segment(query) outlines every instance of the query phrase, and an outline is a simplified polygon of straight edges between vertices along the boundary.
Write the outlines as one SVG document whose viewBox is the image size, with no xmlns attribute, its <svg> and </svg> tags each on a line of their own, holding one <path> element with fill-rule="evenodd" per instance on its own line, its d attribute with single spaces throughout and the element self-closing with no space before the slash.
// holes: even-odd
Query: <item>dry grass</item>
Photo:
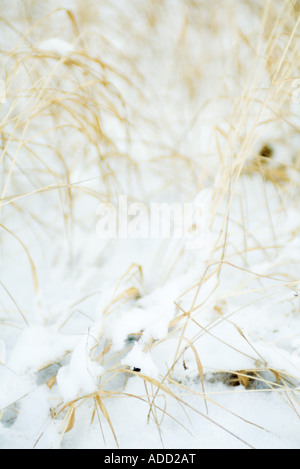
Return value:
<svg viewBox="0 0 300 469">
<path fill-rule="evenodd" d="M 165 376 L 155 379 L 125 368 L 120 361 L 131 345 L 118 356 L 111 352 L 111 343 L 104 342 L 102 334 L 108 320 L 145 293 L 142 266 L 132 264 L 116 286 L 113 298 L 103 309 L 103 320 L 91 358 L 106 367 L 97 392 L 60 405 L 53 410 L 52 418 L 62 418 L 62 436 L 73 429 L 79 407 L 88 401 L 93 405 L 91 422 L 106 420 L 118 445 L 118 422 L 112 422 L 105 401 L 127 397 L 149 403 L 149 416 L 156 424 L 159 434 L 165 418 L 177 420 L 158 404 L 158 396 L 176 400 L 183 407 L 211 421 L 208 412 L 201 412 L 189 403 L 189 396 L 197 396 L 207 407 L 220 405 L 205 389 L 204 364 L 197 351 L 198 341 L 207 334 L 230 349 L 234 347 L 213 332 L 223 322 L 233 324 L 246 342 L 248 338 L 234 321 L 238 311 L 223 312 L 227 299 L 250 292 L 264 299 L 268 294 L 267 281 L 280 288 L 298 289 L 298 278 L 284 269 L 264 274 L 253 272 L 246 259 L 250 252 L 259 251 L 267 258 L 269 247 L 253 242 L 248 248 L 249 234 L 246 218 L 242 220 L 245 244 L 232 251 L 229 223 L 233 204 L 242 197 L 239 184 L 247 178 L 259 178 L 261 184 L 273 183 L 283 211 L 289 196 L 299 192 L 299 108 L 293 102 L 293 82 L 300 74 L 299 2 L 295 0 L 231 1 L 226 4 L 201 0 L 177 1 L 171 30 L 164 30 L 171 8 L 171 0 L 155 0 L 133 3 L 135 19 L 115 2 L 75 2 L 72 10 L 33 0 L 26 2 L 0 0 L 2 37 L 0 44 L 1 76 L 5 83 L 7 102 L 0 107 L 0 242 L 4 250 L 9 238 L 21 247 L 27 259 L 35 298 L 42 310 L 39 271 L 32 253 L 41 231 L 54 242 L 63 237 L 67 242 L 71 260 L 75 258 L 74 240 L 80 231 L 91 227 L 81 219 L 82 205 L 92 215 L 98 201 L 112 201 L 126 190 L 133 199 L 151 200 L 153 193 L 160 199 L 166 192 L 172 198 L 191 200 L 200 189 L 214 187 L 211 223 L 221 218 L 219 236 L 199 280 L 187 291 L 178 291 L 176 303 L 178 314 L 170 323 L 168 335 L 160 341 L 151 340 L 144 348 L 148 352 L 171 338 L 177 337 L 178 344 L 173 363 Z M 296 395 L 299 377 L 290 377 L 283 371 L 269 368 L 266 360 L 254 348 L 252 357 L 258 366 L 248 370 L 213 370 L 213 376 L 229 386 L 241 388 L 241 392 L 283 392 L 296 413 L 299 405 Z M 173 377 L 175 367 L 182 362 L 188 349 L 193 352 L 202 389 L 199 393 Z M 184 254 L 180 246 L 170 253 L 163 245 L 157 268 L 161 286 L 167 283 Z M 212 295 L 217 294 L 228 271 L 242 273 L 238 292 L 230 290 L 225 298 L 221 290 L 218 304 L 210 305 Z M 42 48 L 43 39 L 57 35 L 72 45 L 73 49 L 65 55 Z M 1 293 L 10 297 L 23 323 L 28 326 L 32 320 L 5 285 L 4 274 Z M 126 382 L 132 376 L 144 382 L 145 394 L 127 396 Z M 58 322 L 58 330 L 62 330 L 71 319 L 77 306 L 86 299 L 74 299 L 74 306 Z M 201 321 L 201 312 L 213 307 L 218 317 L 208 324 Z M 156 175 L 158 190 L 147 187 L 147 174 Z M 288 147 L 289 158 L 283 161 L 274 148 Z M 198 331 L 192 339 L 185 336 L 191 323 Z M 48 388 L 55 389 L 56 375 L 47 378 Z M 141 340 L 142 330 L 132 330 L 135 342 Z M 56 216 L 49 219 L 42 207 L 49 207 Z M 280 249 L 274 232 L 272 253 Z M 122 388 L 115 389 L 112 383 L 122 377 Z M 27 242 L 23 241 L 22 231 L 25 224 Z M 208 294 L 206 287 L 212 279 L 214 283 Z M 9 313 L 0 324 L 10 323 Z M 261 202 L 268 209 L 268 197 Z M 17 318 L 11 325 L 21 327 Z M 234 40 L 227 39 L 229 30 Z M 247 25 L 247 16 L 254 20 Z M 115 40 L 111 41 L 110 26 Z"/>
</svg>

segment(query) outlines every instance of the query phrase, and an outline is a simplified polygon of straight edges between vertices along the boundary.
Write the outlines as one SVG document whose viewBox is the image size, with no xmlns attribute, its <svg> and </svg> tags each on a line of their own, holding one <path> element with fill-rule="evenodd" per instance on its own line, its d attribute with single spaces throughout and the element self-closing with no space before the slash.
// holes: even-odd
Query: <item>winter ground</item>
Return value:
<svg viewBox="0 0 300 469">
<path fill-rule="evenodd" d="M 1 0 L 0 66 L 7 96 L 0 109 L 1 154 L 0 219 L 0 448 L 220 448 L 299 448 L 300 335 L 299 94 L 299 2 L 228 1 L 156 0 L 66 2 Z M 125 193 L 131 201 L 145 204 L 202 201 L 201 243 L 197 249 L 189 249 L 188 239 L 100 239 L 97 233 L 99 203 L 115 203 Z"/>
</svg>

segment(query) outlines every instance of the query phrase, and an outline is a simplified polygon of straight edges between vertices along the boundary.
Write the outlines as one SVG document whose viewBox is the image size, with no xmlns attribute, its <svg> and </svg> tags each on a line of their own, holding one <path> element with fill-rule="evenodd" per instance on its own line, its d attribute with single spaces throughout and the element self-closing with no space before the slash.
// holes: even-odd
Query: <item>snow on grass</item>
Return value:
<svg viewBox="0 0 300 469">
<path fill-rule="evenodd" d="M 94 341 L 90 336 L 87 336 L 82 338 L 73 351 L 72 356 L 68 365 L 60 369 L 57 375 L 57 382 L 60 393 L 66 402 L 71 401 L 83 395 L 91 394 L 97 390 L 98 384 L 98 377 L 103 373 L 104 369 L 98 365 L 89 358 L 89 354 L 91 346 Z"/>
<path fill-rule="evenodd" d="M 85 2 L 20 2 L 16 0 L 14 9 L 8 1 L 1 36 L 0 58 L 7 97 L 0 109 L 1 152 L 0 215 L 0 448 L 279 448 L 299 448 L 300 325 L 299 106 L 293 99 L 294 81 L 299 74 L 299 23 L 296 6 L 287 1 L 262 2 L 234 1 L 220 7 L 219 2 L 170 0 Z M 191 249 L 190 239 L 100 239 L 97 235 L 97 210 L 100 203 L 116 203 L 124 193 L 132 203 L 202 203 L 201 244 Z"/>
</svg>

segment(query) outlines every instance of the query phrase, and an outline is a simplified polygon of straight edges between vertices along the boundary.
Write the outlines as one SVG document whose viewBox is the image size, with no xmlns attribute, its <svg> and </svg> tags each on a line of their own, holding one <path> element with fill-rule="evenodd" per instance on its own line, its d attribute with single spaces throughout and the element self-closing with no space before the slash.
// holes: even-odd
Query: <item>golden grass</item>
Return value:
<svg viewBox="0 0 300 469">
<path fill-rule="evenodd" d="M 294 191 L 299 183 L 300 152 L 294 149 L 289 162 L 282 163 L 270 149 L 276 143 L 287 145 L 300 132 L 295 118 L 300 110 L 293 105 L 292 83 L 300 74 L 299 4 L 298 0 L 232 1 L 225 7 L 223 3 L 191 0 L 177 3 L 177 13 L 181 12 L 179 24 L 169 35 L 164 29 L 171 8 L 169 0 L 150 0 L 146 2 L 133 2 L 137 22 L 112 2 L 74 2 L 74 10 L 52 7 L 50 2 L 15 2 L 15 8 L 8 7 L 9 2 L 1 0 L 0 5 L 4 36 L 0 46 L 2 70 L 8 104 L 1 106 L 0 137 L 0 214 L 1 244 L 5 245 L 4 233 L 20 244 L 28 260 L 35 294 L 39 295 L 39 274 L 31 253 L 33 246 L 24 245 L 21 234 L 9 228 L 13 216 L 31 220 L 33 231 L 36 223 L 52 235 L 53 226 L 48 226 L 42 213 L 30 209 L 30 201 L 35 197 L 43 202 L 48 196 L 63 220 L 64 231 L 71 246 L 75 227 L 81 223 L 77 216 L 77 204 L 83 199 L 87 205 L 93 200 L 109 202 L 123 190 L 119 170 L 151 197 L 141 178 L 145 167 L 153 173 L 161 173 L 161 192 L 173 185 L 188 198 L 203 188 L 214 185 L 212 223 L 219 215 L 224 200 L 227 208 L 221 213 L 222 225 L 215 247 L 198 282 L 174 298 L 179 313 L 171 322 L 167 338 L 178 336 L 178 346 L 172 365 L 165 376 L 155 379 L 109 363 L 117 359 L 111 352 L 111 344 L 105 344 L 100 352 L 96 347 L 91 353 L 92 359 L 107 366 L 107 379 L 101 378 L 98 392 L 61 405 L 52 412 L 55 419 L 63 415 L 62 436 L 74 428 L 77 409 L 88 400 L 95 406 L 90 420 L 105 418 L 118 445 L 117 421 L 112 423 L 104 400 L 125 397 L 127 388 L 107 391 L 105 385 L 119 375 L 138 378 L 145 382 L 145 396 L 129 396 L 149 403 L 149 411 L 161 435 L 161 423 L 158 414 L 175 418 L 156 404 L 158 394 L 177 400 L 184 408 L 192 410 L 208 421 L 208 405 L 219 405 L 205 391 L 204 364 L 197 351 L 197 341 L 207 334 L 232 349 L 230 344 L 212 332 L 219 323 L 233 321 L 236 311 L 227 314 L 222 311 L 223 297 L 215 308 L 219 317 L 210 324 L 201 324 L 201 311 L 208 307 L 211 295 L 222 285 L 222 271 L 229 267 L 247 274 L 239 292 L 255 291 L 265 297 L 265 288 L 259 281 L 270 280 L 280 287 L 298 288 L 298 279 L 286 272 L 271 272 L 267 275 L 253 272 L 247 262 L 240 264 L 248 252 L 247 245 L 232 260 L 228 254 L 230 243 L 229 221 L 233 202 L 239 197 L 238 185 L 246 177 L 260 177 L 262 184 L 273 183 L 280 198 Z M 271 370 L 259 353 L 252 350 L 259 366 L 250 370 L 214 370 L 230 386 L 239 385 L 250 392 L 283 391 L 294 399 L 293 385 L 283 370 Z M 132 265 L 121 279 L 109 304 L 103 308 L 103 326 L 97 338 L 100 347 L 105 322 L 125 305 L 144 294 L 143 273 L 141 265 Z M 173 379 L 172 373 L 187 349 L 192 349 L 202 385 L 201 394 Z M 52 36 L 52 30 L 72 44 L 74 51 L 65 55 L 40 49 L 43 38 Z M 167 282 L 185 252 L 179 247 L 161 262 L 159 274 L 161 285 Z M 211 118 L 207 110 L 220 105 L 206 150 L 197 146 L 203 136 L 201 128 Z M 105 20 L 106 7 L 111 12 L 115 35 L 126 43 L 118 46 L 110 41 Z M 154 66 L 161 64 L 161 89 L 155 88 L 159 82 L 154 75 L 149 77 L 147 62 L 153 60 Z M 188 395 L 196 395 L 205 402 L 207 413 L 203 413 L 188 404 Z M 4 292 L 9 295 L 27 326 L 31 322 L 1 281 Z M 207 297 L 200 299 L 203 286 L 215 278 L 215 285 Z M 192 341 L 184 335 L 190 322 L 199 329 Z M 244 31 L 241 16 L 245 22 L 252 14 L 256 27 Z M 176 110 L 174 115 L 164 115 L 158 103 L 165 99 L 165 106 Z M 232 33 L 234 39 L 229 46 L 225 44 L 224 30 Z M 267 253 L 267 247 L 258 244 L 250 249 Z M 141 146 L 148 153 L 143 161 L 138 158 Z M 275 383 L 264 377 L 268 370 L 274 375 Z M 59 324 L 61 330 L 71 318 L 72 313 Z M 56 385 L 54 375 L 47 382 L 50 389 Z M 148 352 L 161 342 L 149 341 Z M 180 105 L 189 109 L 188 117 L 184 117 Z M 131 331 L 139 341 L 142 331 Z M 233 323 L 246 342 L 246 337 L 238 325 Z M 212 74 L 219 65 L 218 80 Z M 279 248 L 274 232 L 274 250 Z M 249 236 L 244 219 L 245 240 Z M 165 64 L 161 41 L 166 48 Z M 180 305 L 187 297 L 188 307 Z M 263 383 L 267 389 L 256 389 Z M 295 409 L 299 402 L 290 405 Z M 92 182 L 98 180 L 96 189 Z"/>
</svg>

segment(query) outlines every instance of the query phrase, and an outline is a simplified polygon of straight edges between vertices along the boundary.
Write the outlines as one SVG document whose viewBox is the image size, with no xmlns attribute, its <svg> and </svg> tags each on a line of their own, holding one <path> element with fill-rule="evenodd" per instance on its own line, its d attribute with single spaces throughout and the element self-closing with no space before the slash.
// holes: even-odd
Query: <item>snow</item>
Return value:
<svg viewBox="0 0 300 469">
<path fill-rule="evenodd" d="M 25 329 L 20 335 L 20 337 L 15 346 L 8 363 L 16 372 L 35 372 L 52 362 L 53 360 L 60 359 L 66 353 L 74 348 L 74 338 L 70 337 L 65 337 L 52 331 L 44 327 L 35 326 Z"/>
<path fill-rule="evenodd" d="M 154 378 L 158 378 L 159 374 L 158 369 L 149 353 L 145 353 L 142 348 L 140 343 L 135 345 L 128 355 L 122 360 L 122 364 L 127 365 L 133 369 L 133 371 L 137 370 L 142 373 L 150 377 Z"/>
<path fill-rule="evenodd" d="M 1 365 L 5 364 L 6 360 L 6 346 L 4 341 L 2 340 L 0 340 L 0 365 Z"/>
<path fill-rule="evenodd" d="M 62 39 L 54 37 L 42 42 L 39 46 L 39 50 L 49 52 L 54 52 L 58 54 L 58 55 L 65 56 L 71 54 L 75 49 L 73 45 Z"/>
<path fill-rule="evenodd" d="M 0 108 L 4 142 L 8 145 L 2 156 L 0 225 L 10 229 L 0 231 L 0 448 L 102 448 L 115 450 L 117 446 L 111 429 L 113 425 L 120 448 L 162 448 L 179 449 L 242 448 L 299 449 L 300 323 L 299 108 L 283 92 L 291 76 L 276 80 L 283 86 L 269 97 L 271 58 L 267 65 L 262 56 L 267 43 L 262 39 L 260 59 L 253 55 L 261 25 L 259 13 L 246 2 L 233 1 L 235 8 L 202 4 L 201 15 L 195 1 L 141 2 L 137 0 L 84 2 L 50 0 L 27 9 L 35 25 L 28 40 L 20 45 L 20 37 L 5 26 L 0 44 L 3 51 L 12 50 L 11 56 L 1 52 L 1 66 L 9 68 L 18 46 L 22 66 L 10 76 L 6 104 Z M 190 203 L 201 208 L 201 237 L 195 244 L 190 232 L 182 239 L 98 239 L 99 202 L 116 202 L 123 193 L 134 203 Z M 271 143 L 275 156 L 254 172 L 249 169 L 255 156 L 265 144 Z M 5 12 L 18 32 L 30 30 L 20 7 Z M 66 412 L 75 406 L 74 428 L 63 435 Z M 249 387 L 231 385 L 238 375 L 248 375 Z M 284 25 L 275 57 L 289 38 Z M 278 168 L 278 181 L 269 177 L 269 168 Z M 97 406 L 97 399 L 106 408 L 111 424 Z M 18 123 L 29 122 L 23 136 Z M 281 2 L 274 2 L 273 14 L 278 14 Z M 69 14 L 79 15 L 75 28 Z M 240 40 L 239 28 L 250 41 Z M 38 92 L 28 99 L 26 89 Z M 260 114 L 264 98 L 269 104 Z M 250 76 L 251 85 L 244 94 Z"/>
<path fill-rule="evenodd" d="M 57 382 L 60 393 L 64 400 L 66 402 L 74 400 L 79 397 L 87 394 L 91 394 L 97 390 L 98 386 L 98 379 L 103 372 L 105 370 L 89 358 L 89 353 L 95 341 L 91 336 L 84 336 L 76 346 L 72 354 L 72 356 L 68 365 L 61 368 L 57 375 Z"/>
</svg>

